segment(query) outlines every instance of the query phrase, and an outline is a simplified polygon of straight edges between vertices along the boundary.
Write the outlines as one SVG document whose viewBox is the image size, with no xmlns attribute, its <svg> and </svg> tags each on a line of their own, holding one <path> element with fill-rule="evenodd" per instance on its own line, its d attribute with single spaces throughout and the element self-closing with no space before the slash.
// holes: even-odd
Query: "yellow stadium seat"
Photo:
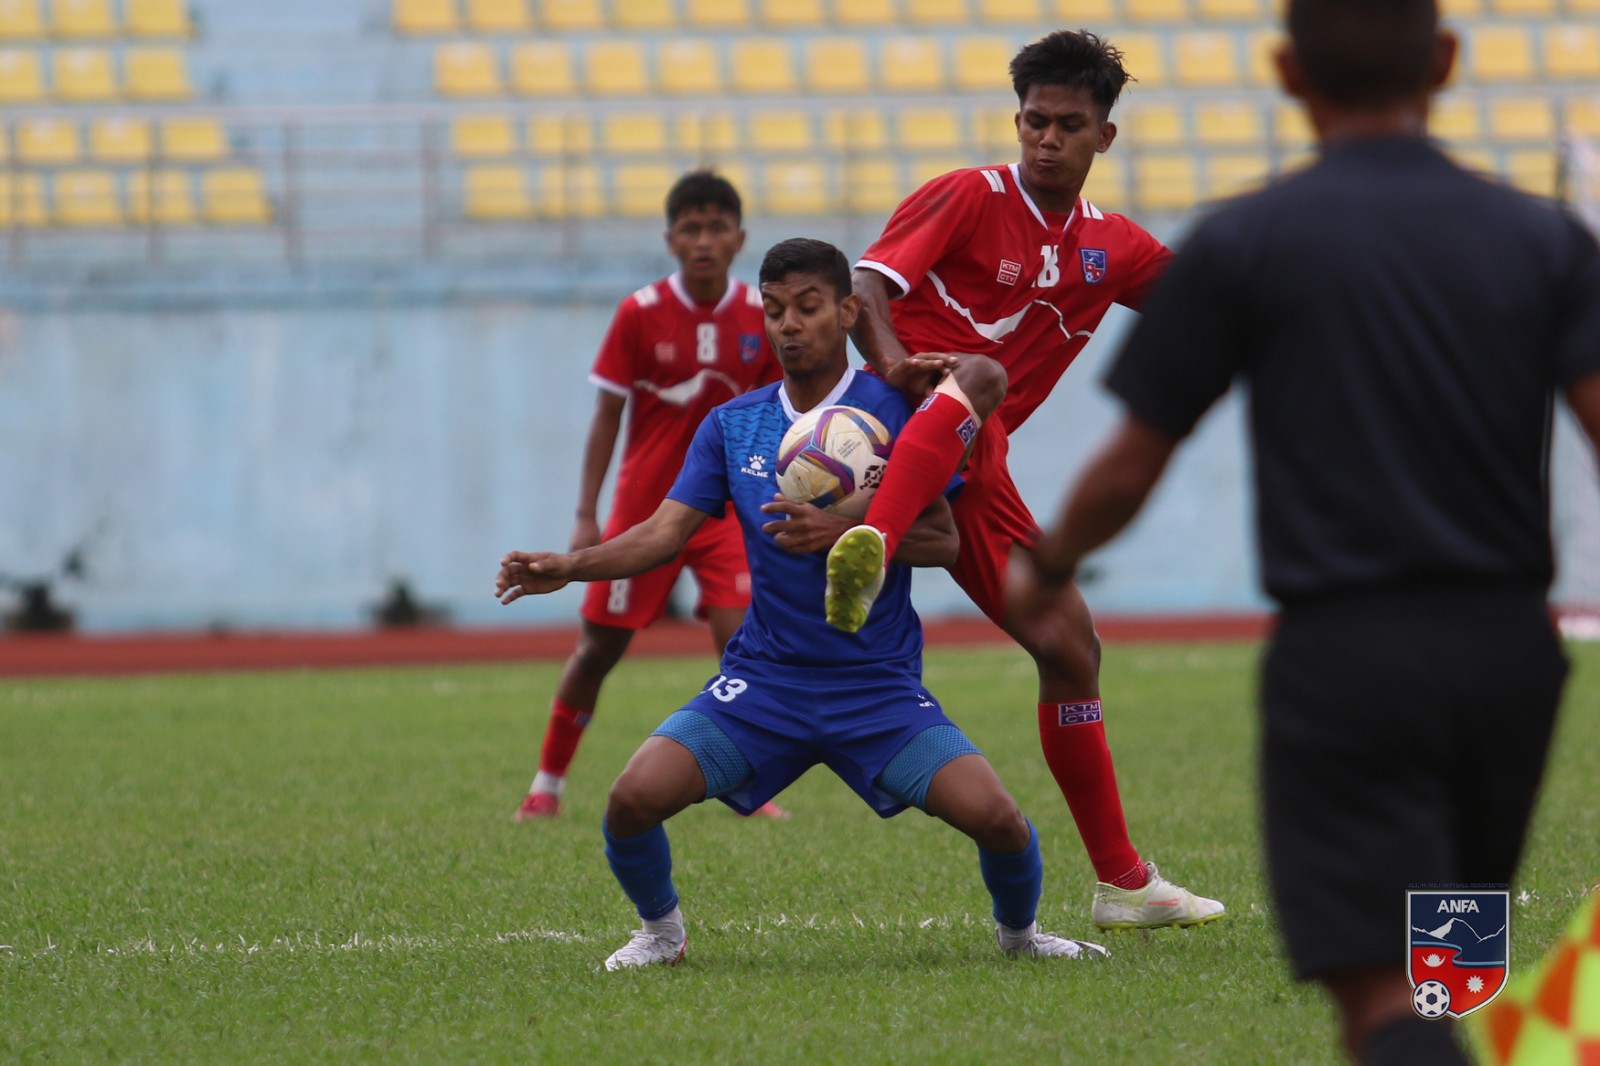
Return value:
<svg viewBox="0 0 1600 1066">
<path fill-rule="evenodd" d="M 1505 16 L 1522 17 L 1531 16 L 1538 17 L 1542 16 L 1546 17 L 1554 15 L 1558 12 L 1558 0 L 1492 0 L 1492 6 L 1496 14 Z"/>
<path fill-rule="evenodd" d="M 1162 154 L 1158 155 L 1142 155 L 1134 161 L 1133 169 L 1135 197 L 1145 210 L 1180 210 L 1189 208 L 1199 200 L 1195 160 L 1190 154 Z"/>
<path fill-rule="evenodd" d="M 1207 183 L 1205 196 L 1211 199 L 1236 195 L 1258 187 L 1265 183 L 1271 175 L 1271 167 L 1269 158 L 1261 153 L 1226 152 L 1210 154 L 1206 160 Z"/>
<path fill-rule="evenodd" d="M 204 221 L 221 224 L 265 224 L 271 222 L 272 212 L 265 191 L 261 173 L 254 168 L 240 167 L 224 167 L 205 171 L 201 177 L 201 211 Z"/>
<path fill-rule="evenodd" d="M 160 152 L 164 159 L 198 162 L 216 161 L 228 155 L 227 139 L 221 121 L 211 116 L 190 116 L 162 120 L 160 131 Z"/>
<path fill-rule="evenodd" d="M 1034 24 L 1043 21 L 1043 13 L 1040 0 L 978 0 L 978 13 L 981 21 L 996 24 Z"/>
<path fill-rule="evenodd" d="M 1571 15 L 1588 14 L 1600 14 L 1600 0 L 1567 0 L 1567 10 Z"/>
<path fill-rule="evenodd" d="M 1551 99 L 1541 96 L 1500 97 L 1489 102 L 1489 125 L 1492 136 L 1499 141 L 1533 141 L 1552 142 L 1556 135 L 1556 121 Z"/>
<path fill-rule="evenodd" d="M 665 29 L 676 26 L 678 20 L 672 0 L 612 0 L 612 19 L 619 28 L 633 30 Z"/>
<path fill-rule="evenodd" d="M 1131 20 L 1141 22 L 1156 22 L 1180 24 L 1187 20 L 1189 14 L 1185 0 L 1123 0 L 1127 16 Z"/>
<path fill-rule="evenodd" d="M 741 28 L 750 25 L 750 15 L 747 0 L 684 0 L 686 20 L 690 26 L 709 28 Z"/>
<path fill-rule="evenodd" d="M 790 42 L 782 38 L 748 38 L 734 41 L 731 56 L 731 87 L 735 92 L 766 93 L 791 93 L 796 86 Z"/>
<path fill-rule="evenodd" d="M 143 162 L 152 155 L 151 127 L 148 120 L 141 118 L 114 117 L 94 119 L 89 131 L 89 157 L 104 162 Z"/>
<path fill-rule="evenodd" d="M 442 95 L 452 97 L 477 97 L 495 95 L 501 91 L 500 75 L 494 50 L 487 44 L 471 42 L 454 42 L 436 48 L 434 55 L 434 83 L 436 91 Z"/>
<path fill-rule="evenodd" d="M 540 23 L 546 28 L 561 31 L 591 31 L 603 29 L 604 25 L 599 0 L 541 0 Z"/>
<path fill-rule="evenodd" d="M 139 171 L 129 174 L 127 186 L 128 218 L 135 224 L 188 225 L 196 221 L 197 215 L 189 176 L 185 171 L 171 170 Z"/>
<path fill-rule="evenodd" d="M 663 91 L 676 95 L 719 95 L 723 87 L 717 52 L 713 44 L 703 38 L 686 38 L 667 41 L 658 46 L 656 55 L 658 80 Z"/>
<path fill-rule="evenodd" d="M 124 54 L 124 91 L 129 98 L 142 101 L 177 101 L 189 99 L 193 95 L 184 51 L 177 48 L 140 48 L 127 50 Z"/>
<path fill-rule="evenodd" d="M 897 164 L 889 161 L 868 158 L 847 161 L 842 171 L 841 184 L 843 204 L 848 211 L 858 214 L 888 214 L 898 205 L 904 193 L 899 177 Z"/>
<path fill-rule="evenodd" d="M 754 113 L 748 116 L 746 143 L 749 148 L 761 153 L 779 153 L 810 152 L 814 146 L 812 113 L 801 110 L 780 110 Z"/>
<path fill-rule="evenodd" d="M 834 21 L 842 26 L 853 27 L 881 27 L 894 25 L 897 21 L 894 0 L 833 0 L 833 9 Z"/>
<path fill-rule="evenodd" d="M 1300 147 L 1308 145 L 1313 138 L 1313 131 L 1304 109 L 1296 103 L 1282 102 L 1274 107 L 1272 137 L 1273 143 L 1281 147 Z"/>
<path fill-rule="evenodd" d="M 896 145 L 914 151 L 951 151 L 964 146 L 963 127 L 959 114 L 951 107 L 906 109 L 898 114 L 896 124 Z"/>
<path fill-rule="evenodd" d="M 1008 67 L 1016 49 L 1004 38 L 962 35 L 954 44 L 954 81 L 957 88 L 965 90 L 1000 91 L 1010 89 L 1012 84 Z"/>
<path fill-rule="evenodd" d="M 966 0 L 902 0 L 906 21 L 916 26 L 964 25 L 968 20 Z"/>
<path fill-rule="evenodd" d="M 1121 117 L 1126 126 L 1131 143 L 1139 152 L 1151 148 L 1173 147 L 1185 142 L 1187 135 L 1182 107 L 1176 103 L 1154 103 L 1141 101 L 1126 110 Z"/>
<path fill-rule="evenodd" d="M 122 210 L 113 172 L 106 170 L 64 170 L 55 175 L 53 182 L 53 218 L 57 224 L 65 226 L 116 226 L 122 223 Z"/>
<path fill-rule="evenodd" d="M 809 40 L 805 47 L 805 66 L 806 88 L 814 92 L 862 94 L 866 92 L 870 83 L 866 45 L 860 39 L 851 37 L 832 37 Z"/>
<path fill-rule="evenodd" d="M 1181 85 L 1196 87 L 1213 87 L 1234 85 L 1240 81 L 1240 71 L 1236 55 L 1235 34 L 1228 32 L 1185 32 L 1177 35 L 1173 46 L 1176 81 Z"/>
<path fill-rule="evenodd" d="M 591 93 L 604 96 L 647 96 L 650 88 L 643 44 L 636 41 L 620 40 L 605 40 L 589 44 L 585 53 L 585 85 Z"/>
<path fill-rule="evenodd" d="M 769 26 L 794 29 L 812 29 L 821 27 L 826 23 L 822 0 L 761 0 L 760 9 L 761 22 Z"/>
<path fill-rule="evenodd" d="M 911 181 L 916 185 L 920 186 L 942 175 L 975 165 L 974 161 L 963 155 L 953 154 L 944 154 L 935 156 L 920 157 L 913 160 L 909 169 Z"/>
<path fill-rule="evenodd" d="M 888 146 L 888 124 L 884 113 L 877 108 L 858 108 L 830 112 L 825 118 L 824 125 L 826 142 L 833 150 L 850 153 L 879 153 Z"/>
<path fill-rule="evenodd" d="M 47 224 L 48 217 L 45 207 L 42 178 L 37 174 L 18 174 L 0 173 L 0 227 L 39 227 Z"/>
<path fill-rule="evenodd" d="M 612 172 L 613 204 L 618 213 L 631 217 L 658 217 L 663 214 L 666 195 L 679 176 L 675 168 L 662 164 L 619 164 Z"/>
<path fill-rule="evenodd" d="M 1207 146 L 1257 144 L 1264 140 L 1264 106 L 1260 103 L 1241 101 L 1208 101 L 1197 104 L 1193 112 L 1195 131 L 1200 143 Z"/>
<path fill-rule="evenodd" d="M 1547 149 L 1515 151 L 1509 154 L 1506 167 L 1506 176 L 1511 183 L 1525 192 L 1538 196 L 1553 197 L 1557 191 L 1557 160 L 1554 152 Z"/>
<path fill-rule="evenodd" d="M 939 42 L 933 38 L 893 37 L 882 41 L 879 51 L 879 74 L 881 86 L 889 91 L 908 92 L 931 92 L 944 88 L 945 82 L 942 57 Z"/>
<path fill-rule="evenodd" d="M 1246 71 L 1245 78 L 1249 85 L 1266 88 L 1278 85 L 1276 55 L 1287 39 L 1281 31 L 1273 29 L 1263 29 L 1250 32 L 1245 39 Z"/>
<path fill-rule="evenodd" d="M 1271 16 L 1271 10 L 1263 10 L 1262 0 L 1196 0 L 1196 13 L 1203 19 L 1219 21 L 1234 21 L 1246 23 L 1257 23 Z"/>
<path fill-rule="evenodd" d="M 1462 167 L 1480 175 L 1491 177 L 1496 176 L 1498 172 L 1495 155 L 1492 151 L 1485 148 L 1477 148 L 1454 146 L 1448 146 L 1448 154 Z"/>
<path fill-rule="evenodd" d="M 0 39 L 35 39 L 44 36 L 44 24 L 41 18 L 38 0 L 0 0 Z"/>
<path fill-rule="evenodd" d="M 576 94 L 576 82 L 572 52 L 567 43 L 556 41 L 533 41 L 520 43 L 513 47 L 510 56 L 510 78 L 512 91 L 518 95 L 542 97 L 568 97 Z"/>
<path fill-rule="evenodd" d="M 1457 18 L 1470 18 L 1483 14 L 1483 0 L 1441 0 L 1440 8 L 1441 16 L 1448 19 Z"/>
<path fill-rule="evenodd" d="M 974 114 L 973 120 L 977 135 L 977 142 L 987 152 L 999 154 L 1015 151 L 1018 143 L 1014 108 L 990 108 Z"/>
<path fill-rule="evenodd" d="M 1135 78 L 1140 87 L 1155 87 L 1167 84 L 1169 80 L 1160 39 L 1154 34 L 1140 32 L 1110 36 L 1111 43 L 1123 51 L 1125 69 Z"/>
<path fill-rule="evenodd" d="M 649 155 L 658 156 L 666 152 L 668 145 L 666 122 L 661 114 L 626 111 L 605 115 L 601 120 L 601 147 L 610 155 Z"/>
<path fill-rule="evenodd" d="M 538 212 L 541 216 L 555 218 L 597 218 L 605 215 L 605 204 L 600 170 L 593 165 L 585 164 L 567 167 L 546 167 L 538 174 Z"/>
<path fill-rule="evenodd" d="M 194 35 L 186 0 L 126 0 L 124 9 L 126 32 L 132 36 L 150 38 L 187 38 Z"/>
<path fill-rule="evenodd" d="M 458 28 L 457 14 L 454 0 L 392 0 L 391 17 L 392 26 L 397 32 L 412 35 L 450 34 Z"/>
<path fill-rule="evenodd" d="M 535 116 L 529 120 L 527 128 L 527 142 L 529 150 L 538 155 L 555 157 L 560 156 L 580 157 L 590 155 L 594 146 L 594 139 L 588 118 L 583 115 L 544 114 Z"/>
<path fill-rule="evenodd" d="M 63 37 L 110 37 L 116 35 L 116 27 L 109 0 L 53 0 L 51 8 L 51 29 L 55 35 Z"/>
<path fill-rule="evenodd" d="M 722 155 L 733 151 L 739 147 L 738 132 L 732 115 L 726 112 L 694 113 L 679 112 L 674 118 L 674 145 L 679 151 L 706 156 Z"/>
<path fill-rule="evenodd" d="M 1121 21 L 1120 14 L 1114 7 L 1112 0 L 1052 0 L 1054 16 L 1059 21 L 1074 28 L 1086 26 L 1092 27 Z"/>
<path fill-rule="evenodd" d="M 1509 24 L 1478 27 L 1470 35 L 1468 74 L 1473 80 L 1485 82 L 1529 81 L 1533 79 L 1534 69 L 1532 35 L 1526 26 Z"/>
<path fill-rule="evenodd" d="M 1103 154 L 1096 157 L 1084 186 L 1083 195 L 1099 208 L 1120 212 L 1128 205 L 1129 199 L 1127 168 L 1122 158 L 1114 154 Z"/>
<path fill-rule="evenodd" d="M 1573 99 L 1566 102 L 1564 121 L 1566 126 L 1580 135 L 1593 138 L 1600 138 L 1600 99 Z"/>
<path fill-rule="evenodd" d="M 524 169 L 514 165 L 478 165 L 468 167 L 464 176 L 464 194 L 463 213 L 469 219 L 483 221 L 500 221 L 532 218 L 535 204 L 529 194 Z"/>
<path fill-rule="evenodd" d="M 91 102 L 115 100 L 118 95 L 110 50 L 95 48 L 58 49 L 53 56 L 53 81 L 54 95 L 59 99 L 71 102 Z"/>
<path fill-rule="evenodd" d="M 517 148 L 515 127 L 511 117 L 503 114 L 459 115 L 450 123 L 450 142 L 452 152 L 458 156 L 472 158 L 498 157 L 514 154 Z"/>
<path fill-rule="evenodd" d="M 10 49 L 0 49 L 0 104 L 26 103 L 40 100 L 44 95 L 38 52 L 32 50 Z"/>
<path fill-rule="evenodd" d="M 17 124 L 15 132 L 16 156 L 21 162 L 42 165 L 57 165 L 75 163 L 80 157 L 79 131 L 76 123 L 69 120 L 47 118 L 23 119 Z"/>
<path fill-rule="evenodd" d="M 466 0 L 466 24 L 469 29 L 481 32 L 495 33 L 508 32 L 512 33 L 527 31 L 532 25 L 526 0 Z"/>
<path fill-rule="evenodd" d="M 763 172 L 762 200 L 766 211 L 778 215 L 820 215 L 826 213 L 830 205 L 827 177 L 823 164 L 813 161 L 768 163 Z"/>
<path fill-rule="evenodd" d="M 1549 26 L 1544 31 L 1544 67 L 1547 77 L 1553 80 L 1590 81 L 1600 79 L 1600 27 L 1574 22 Z"/>
</svg>

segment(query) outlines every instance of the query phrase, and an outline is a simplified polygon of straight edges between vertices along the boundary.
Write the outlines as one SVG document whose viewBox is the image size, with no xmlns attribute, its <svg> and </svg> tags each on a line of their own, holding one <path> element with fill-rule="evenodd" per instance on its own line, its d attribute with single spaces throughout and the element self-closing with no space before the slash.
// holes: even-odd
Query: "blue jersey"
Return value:
<svg viewBox="0 0 1600 1066">
<path fill-rule="evenodd" d="M 721 515 L 728 500 L 741 523 L 751 577 L 751 602 L 743 624 L 727 645 L 723 670 L 734 674 L 745 664 L 772 667 L 866 669 L 872 673 L 892 672 L 921 677 L 922 629 L 910 601 L 910 567 L 891 564 L 867 623 L 857 634 L 847 634 L 830 626 L 824 617 L 825 553 L 791 554 L 760 528 L 777 517 L 759 510 L 777 495 L 774 468 L 783 436 L 798 415 L 779 382 L 756 390 L 716 407 L 700 425 L 669 497 L 711 515 Z M 897 436 L 911 412 L 903 395 L 880 379 L 851 368 L 822 404 L 845 404 L 869 411 Z"/>
</svg>

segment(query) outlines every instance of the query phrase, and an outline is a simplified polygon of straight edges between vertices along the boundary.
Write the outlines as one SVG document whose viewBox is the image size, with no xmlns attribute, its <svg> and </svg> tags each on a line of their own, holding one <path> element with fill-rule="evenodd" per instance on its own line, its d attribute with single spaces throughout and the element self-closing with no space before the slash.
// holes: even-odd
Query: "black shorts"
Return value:
<svg viewBox="0 0 1600 1066">
<path fill-rule="evenodd" d="M 1354 967 L 1407 965 L 1406 891 L 1412 885 L 1509 883 L 1519 857 L 1544 766 L 1567 665 L 1541 592 L 1521 586 L 1474 585 L 1360 592 L 1286 606 L 1262 668 L 1262 802 L 1269 874 L 1291 964 L 1300 979 Z"/>
</svg>

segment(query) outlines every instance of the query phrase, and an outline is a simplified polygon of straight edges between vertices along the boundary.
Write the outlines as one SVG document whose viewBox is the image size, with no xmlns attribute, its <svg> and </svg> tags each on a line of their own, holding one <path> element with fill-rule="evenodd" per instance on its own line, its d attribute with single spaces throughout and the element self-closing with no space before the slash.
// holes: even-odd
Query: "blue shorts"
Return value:
<svg viewBox="0 0 1600 1066">
<path fill-rule="evenodd" d="M 707 798 L 717 798 L 740 813 L 751 813 L 779 794 L 815 764 L 825 764 L 882 817 L 888 818 L 910 806 L 923 807 L 928 783 L 939 768 L 960 755 L 979 753 L 914 677 L 892 675 L 817 677 L 818 671 L 767 672 L 718 677 L 654 732 L 685 745 L 695 756 L 707 780 Z"/>
</svg>

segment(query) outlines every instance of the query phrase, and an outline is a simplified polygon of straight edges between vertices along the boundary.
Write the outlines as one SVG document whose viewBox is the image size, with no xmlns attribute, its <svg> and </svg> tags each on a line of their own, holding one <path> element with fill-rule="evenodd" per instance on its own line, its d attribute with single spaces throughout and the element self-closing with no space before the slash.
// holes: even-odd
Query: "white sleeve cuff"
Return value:
<svg viewBox="0 0 1600 1066">
<path fill-rule="evenodd" d="M 588 380 L 602 391 L 618 396 L 626 398 L 631 395 L 631 389 L 616 383 L 597 374 L 591 373 Z"/>
<path fill-rule="evenodd" d="M 861 259 L 855 263 L 855 269 L 869 269 L 881 273 L 896 284 L 899 288 L 899 294 L 891 299 L 900 299 L 910 292 L 912 285 L 898 272 L 886 265 L 876 261 Z"/>
</svg>

